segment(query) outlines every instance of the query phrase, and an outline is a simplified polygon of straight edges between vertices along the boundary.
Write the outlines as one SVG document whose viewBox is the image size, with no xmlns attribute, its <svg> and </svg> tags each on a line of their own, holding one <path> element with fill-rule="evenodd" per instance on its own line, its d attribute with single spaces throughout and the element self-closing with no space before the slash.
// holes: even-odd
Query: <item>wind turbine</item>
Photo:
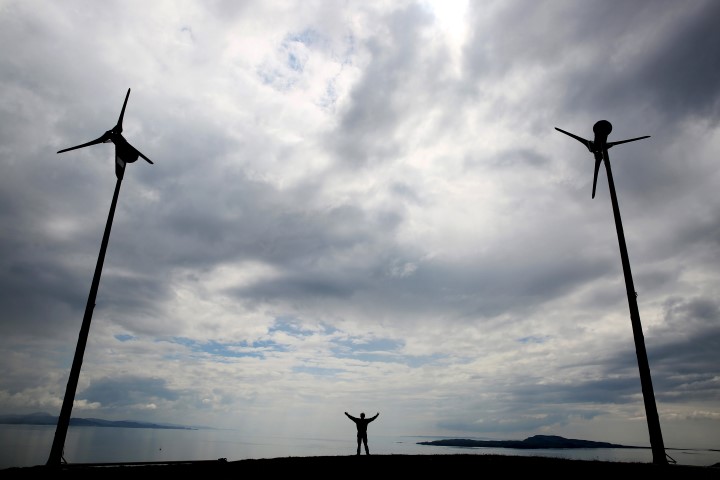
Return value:
<svg viewBox="0 0 720 480">
<path fill-rule="evenodd" d="M 115 144 L 116 160 L 116 177 L 121 180 L 123 176 L 126 163 L 134 163 L 140 156 L 149 163 L 154 164 L 151 160 L 127 142 L 127 141 L 122 135 L 123 128 L 122 126 L 124 115 L 131 89 L 129 88 L 117 123 L 113 128 L 107 131 L 101 136 L 96 139 L 89 142 L 61 150 L 56 153 L 61 153 L 97 144 L 111 142 Z"/>
<path fill-rule="evenodd" d="M 608 142 L 607 138 L 613 129 L 610 122 L 606 120 L 600 120 L 594 124 L 593 129 L 595 136 L 593 142 L 556 127 L 557 130 L 583 143 L 595 157 L 594 175 L 592 195 L 594 199 L 598 173 L 601 162 L 605 164 L 621 256 L 636 351 L 640 374 L 641 383 L 653 457 L 653 464 L 668 464 L 657 411 L 647 355 L 645 347 L 637 300 L 637 294 L 634 287 L 621 219 L 608 153 L 608 149 L 616 145 L 648 138 L 650 136 L 643 136 L 615 142 Z"/>
<path fill-rule="evenodd" d="M 117 180 L 106 225 L 86 307 L 70 374 L 49 458 L 47 462 L 47 466 L 58 466 L 64 461 L 63 456 L 64 445 L 77 386 L 96 298 L 115 211 L 126 164 L 135 162 L 140 156 L 152 165 L 151 160 L 126 141 L 122 134 L 123 129 L 122 125 L 125 111 L 130 93 L 128 89 L 118 122 L 115 126 L 96 139 L 89 142 L 61 150 L 56 153 L 61 153 L 97 144 L 112 142 L 115 146 L 115 171 Z"/>
</svg>

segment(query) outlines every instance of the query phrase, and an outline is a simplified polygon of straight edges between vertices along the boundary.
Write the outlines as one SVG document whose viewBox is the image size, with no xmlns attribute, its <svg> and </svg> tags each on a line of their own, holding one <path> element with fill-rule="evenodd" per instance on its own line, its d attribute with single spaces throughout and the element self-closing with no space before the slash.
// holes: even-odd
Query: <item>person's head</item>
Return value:
<svg viewBox="0 0 720 480">
<path fill-rule="evenodd" d="M 361 418 L 365 418 L 365 413 L 361 413 L 360 416 Z"/>
</svg>

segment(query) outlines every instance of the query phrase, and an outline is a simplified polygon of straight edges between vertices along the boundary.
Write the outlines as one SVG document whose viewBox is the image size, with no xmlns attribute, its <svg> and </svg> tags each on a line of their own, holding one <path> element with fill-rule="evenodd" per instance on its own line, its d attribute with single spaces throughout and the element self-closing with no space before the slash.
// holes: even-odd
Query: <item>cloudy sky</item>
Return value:
<svg viewBox="0 0 720 480">
<path fill-rule="evenodd" d="M 141 420 L 235 428 L 247 434 L 326 436 L 352 434 L 343 412 L 381 414 L 372 433 L 521 439 L 536 433 L 649 446 L 649 437 L 606 170 L 600 170 L 596 197 L 592 199 L 593 154 L 555 126 L 590 139 L 594 122 L 604 118 L 613 124 L 610 141 L 647 135 L 651 138 L 612 148 L 610 154 L 665 446 L 683 448 L 720 448 L 720 63 L 720 2 L 546 0 L 488 1 L 40 1 L 0 0 L 0 401 L 0 413 L 60 412 L 116 180 L 112 143 L 56 154 L 58 150 L 93 140 L 115 125 L 129 87 L 123 136 L 153 161 L 128 164 L 120 193 L 72 416 Z"/>
</svg>

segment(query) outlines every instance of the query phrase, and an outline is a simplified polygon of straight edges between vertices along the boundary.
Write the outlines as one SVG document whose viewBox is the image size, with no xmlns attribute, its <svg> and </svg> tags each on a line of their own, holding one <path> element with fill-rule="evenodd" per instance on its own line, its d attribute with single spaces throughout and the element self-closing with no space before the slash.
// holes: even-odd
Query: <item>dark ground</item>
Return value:
<svg viewBox="0 0 720 480">
<path fill-rule="evenodd" d="M 473 477 L 528 475 L 550 479 L 571 478 L 577 480 L 608 478 L 613 480 L 694 479 L 709 479 L 720 480 L 720 466 L 657 465 L 650 463 L 637 463 L 571 460 L 554 458 L 472 454 L 438 455 L 397 455 L 289 457 L 230 461 L 223 460 L 178 462 L 155 464 L 73 464 L 56 467 L 41 466 L 0 469 L 0 479 L 59 478 L 128 478 L 132 475 L 140 475 L 144 478 L 190 478 L 204 480 L 213 480 L 225 478 L 298 477 L 315 479 L 368 477 L 372 480 L 379 478 L 435 478 L 468 476 Z"/>
</svg>

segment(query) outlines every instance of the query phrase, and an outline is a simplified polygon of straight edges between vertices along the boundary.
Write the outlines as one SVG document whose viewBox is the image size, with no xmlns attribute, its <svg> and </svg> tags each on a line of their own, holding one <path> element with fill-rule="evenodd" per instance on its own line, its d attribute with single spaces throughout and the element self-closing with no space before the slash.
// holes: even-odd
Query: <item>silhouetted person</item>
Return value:
<svg viewBox="0 0 720 480">
<path fill-rule="evenodd" d="M 379 411 L 375 416 L 365 419 L 365 413 L 361 413 L 359 418 L 355 417 L 351 415 L 346 412 L 344 412 L 346 416 L 352 420 L 356 424 L 357 430 L 357 455 L 360 455 L 361 443 L 364 444 L 366 455 L 370 455 L 368 447 L 367 432 L 367 425 L 374 420 L 379 416 Z"/>
</svg>

